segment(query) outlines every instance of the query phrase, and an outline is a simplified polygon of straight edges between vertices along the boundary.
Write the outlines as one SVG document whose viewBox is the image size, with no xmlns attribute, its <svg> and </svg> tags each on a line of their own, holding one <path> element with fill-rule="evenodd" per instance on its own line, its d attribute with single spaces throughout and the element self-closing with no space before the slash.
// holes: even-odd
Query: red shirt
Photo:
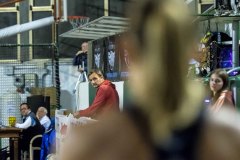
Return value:
<svg viewBox="0 0 240 160">
<path fill-rule="evenodd" d="M 104 80 L 104 82 L 97 88 L 96 95 L 92 104 L 87 109 L 79 111 L 80 116 L 84 116 L 94 118 L 98 117 L 98 116 L 110 111 L 120 111 L 119 106 L 119 97 L 114 84 L 113 84 L 108 80 Z"/>
</svg>

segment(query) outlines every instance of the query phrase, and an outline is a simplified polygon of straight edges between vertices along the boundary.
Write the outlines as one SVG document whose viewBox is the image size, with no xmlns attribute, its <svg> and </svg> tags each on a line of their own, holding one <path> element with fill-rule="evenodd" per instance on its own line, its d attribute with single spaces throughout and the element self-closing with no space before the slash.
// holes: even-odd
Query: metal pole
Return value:
<svg viewBox="0 0 240 160">
<path fill-rule="evenodd" d="M 15 25 L 1 29 L 0 30 L 0 39 L 14 35 L 20 33 L 27 31 L 32 30 L 46 26 L 54 23 L 54 17 L 52 16 L 50 17 L 44 18 L 30 22 L 26 23 L 20 25 L 20 24 Z"/>
<path fill-rule="evenodd" d="M 234 68 L 239 66 L 239 21 L 235 21 L 237 20 L 233 21 L 232 26 L 232 38 L 233 36 L 232 41 L 232 67 Z"/>
<path fill-rule="evenodd" d="M 104 16 L 109 16 L 109 0 L 104 0 Z"/>
</svg>

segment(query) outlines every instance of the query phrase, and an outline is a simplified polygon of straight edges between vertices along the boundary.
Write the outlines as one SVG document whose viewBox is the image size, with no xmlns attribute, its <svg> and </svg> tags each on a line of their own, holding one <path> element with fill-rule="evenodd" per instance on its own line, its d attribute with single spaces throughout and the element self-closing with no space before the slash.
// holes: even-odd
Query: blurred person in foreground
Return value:
<svg viewBox="0 0 240 160">
<path fill-rule="evenodd" d="M 235 109 L 232 92 L 228 88 L 229 83 L 228 80 L 228 76 L 227 72 L 223 69 L 217 69 L 213 71 L 210 76 L 209 84 L 211 92 L 211 103 L 210 108 L 213 112 L 217 112 L 223 107 L 230 107 L 231 109 Z"/>
<path fill-rule="evenodd" d="M 108 80 L 105 79 L 103 74 L 100 70 L 96 69 L 89 72 L 91 73 L 88 74 L 88 78 L 93 87 L 97 89 L 95 98 L 94 98 L 93 102 L 87 109 L 78 111 L 74 113 L 74 116 L 78 118 L 79 117 L 83 117 L 81 116 L 97 119 L 101 116 L 102 116 L 109 112 L 118 112 L 120 111 L 119 106 L 119 96 L 116 89 L 114 84 Z"/>
<path fill-rule="evenodd" d="M 131 74 L 129 82 L 134 98 L 135 105 L 126 109 L 124 113 L 120 114 L 106 116 L 98 123 L 80 127 L 71 133 L 71 137 L 69 137 L 63 147 L 65 149 L 61 156 L 62 160 L 84 159 L 91 160 L 168 160 L 173 159 L 192 160 L 196 159 L 211 160 L 216 159 L 221 160 L 240 159 L 240 154 L 238 150 L 240 146 L 240 136 L 239 115 L 229 110 L 222 110 L 216 114 L 209 114 L 202 105 L 204 94 L 204 89 L 193 81 L 187 81 L 187 69 L 188 61 L 195 47 L 194 38 L 194 32 L 195 28 L 191 21 L 188 10 L 183 1 L 177 0 L 140 0 L 134 3 L 134 8 L 130 9 L 133 15 L 131 18 L 131 28 L 128 39 L 129 51 L 132 57 L 131 70 Z"/>
<path fill-rule="evenodd" d="M 51 124 L 51 122 L 48 116 L 47 115 L 48 112 L 46 108 L 42 106 L 38 108 L 37 113 L 36 115 L 39 120 L 41 124 L 45 129 L 46 132 L 49 128 Z"/>
</svg>

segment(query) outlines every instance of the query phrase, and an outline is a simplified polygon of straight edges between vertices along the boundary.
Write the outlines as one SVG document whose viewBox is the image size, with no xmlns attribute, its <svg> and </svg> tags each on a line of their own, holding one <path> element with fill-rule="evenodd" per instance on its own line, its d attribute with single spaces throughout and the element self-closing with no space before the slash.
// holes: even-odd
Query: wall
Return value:
<svg viewBox="0 0 240 160">
<path fill-rule="evenodd" d="M 77 68 L 70 63 L 71 59 L 60 62 L 60 68 L 59 66 L 60 71 L 61 93 L 61 106 L 62 108 L 66 108 L 71 110 L 76 106 L 75 101 L 75 96 L 73 92 L 78 76 Z M 14 78 L 15 77 L 6 75 L 6 67 L 10 64 L 0 64 L 0 95 L 1 97 L 10 91 L 14 91 L 15 92 L 17 88 L 14 85 Z M 48 74 L 42 78 L 44 79 L 38 82 L 42 84 L 39 84 L 40 87 L 50 87 L 55 86 L 55 84 L 54 73 L 52 72 L 53 68 L 50 63 L 47 66 Z M 22 94 L 18 94 L 21 96 L 22 102 L 26 102 L 26 97 L 31 95 L 29 94 L 31 93 L 26 92 Z M 21 65 L 24 70 L 25 66 L 27 71 L 28 70 L 26 62 L 25 64 Z"/>
</svg>

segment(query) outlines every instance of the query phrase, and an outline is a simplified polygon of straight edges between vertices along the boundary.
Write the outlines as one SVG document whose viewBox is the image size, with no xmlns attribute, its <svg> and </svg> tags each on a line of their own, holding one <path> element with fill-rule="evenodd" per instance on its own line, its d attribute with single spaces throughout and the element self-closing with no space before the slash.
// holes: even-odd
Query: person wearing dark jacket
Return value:
<svg viewBox="0 0 240 160">
<path fill-rule="evenodd" d="M 99 70 L 92 70 L 88 75 L 89 80 L 93 87 L 97 88 L 96 95 L 93 102 L 87 109 L 78 111 L 75 113 L 74 114 L 75 117 L 80 117 L 82 116 L 94 118 L 96 119 L 103 114 L 107 113 L 108 112 L 113 112 L 117 111 L 118 112 L 120 111 L 119 106 L 119 97 L 114 84 L 112 84 L 109 80 L 105 80 L 103 75 L 101 71 Z"/>
<path fill-rule="evenodd" d="M 87 71 L 87 63 L 88 59 L 87 61 L 88 44 L 87 42 L 83 42 L 81 45 L 81 50 L 77 52 L 73 60 L 73 64 L 74 66 L 78 66 L 78 70 L 81 72 L 85 71 L 86 73 Z"/>
<path fill-rule="evenodd" d="M 20 106 L 20 111 L 23 117 L 23 123 L 16 123 L 15 127 L 24 129 L 23 130 L 22 135 L 22 139 L 20 139 L 20 147 L 22 151 L 29 151 L 29 145 L 32 138 L 37 135 L 42 134 L 43 134 L 45 129 L 44 128 L 40 123 L 36 116 L 33 112 L 31 112 L 30 106 L 26 103 L 22 103 Z M 41 145 L 41 141 L 35 143 L 40 146 Z"/>
</svg>

